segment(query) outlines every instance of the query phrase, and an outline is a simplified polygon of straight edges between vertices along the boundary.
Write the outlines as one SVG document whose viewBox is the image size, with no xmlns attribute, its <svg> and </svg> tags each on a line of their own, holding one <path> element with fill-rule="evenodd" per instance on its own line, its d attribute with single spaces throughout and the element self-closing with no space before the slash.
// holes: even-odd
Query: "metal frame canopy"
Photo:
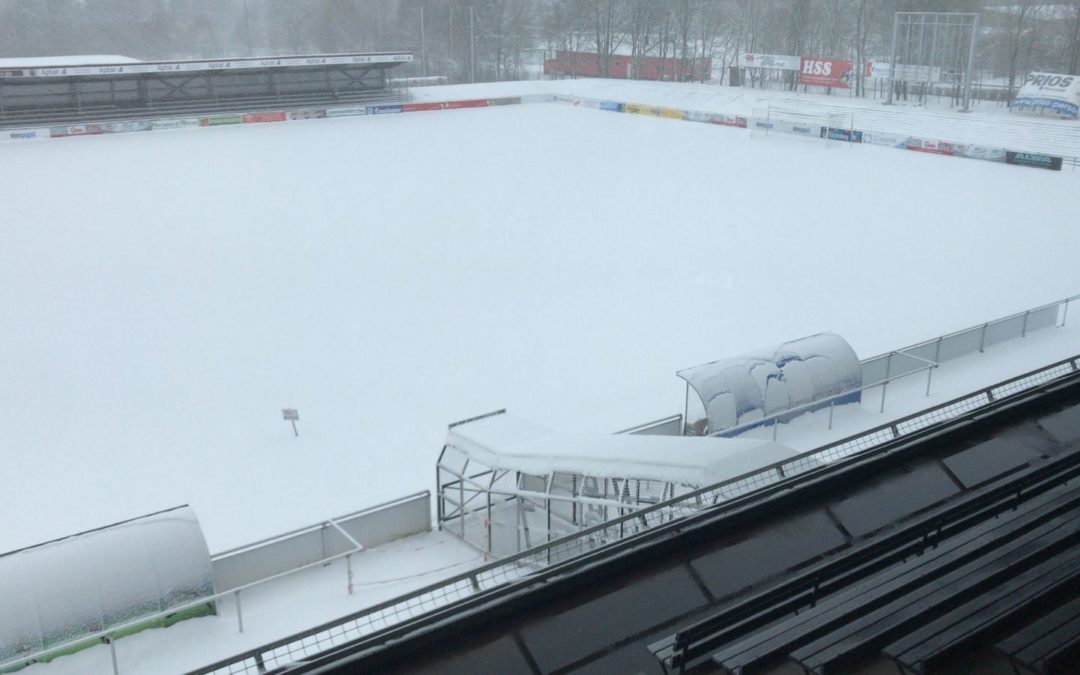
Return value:
<svg viewBox="0 0 1080 675">
<path fill-rule="evenodd" d="M 854 349 L 841 337 L 832 333 L 821 333 L 736 357 L 725 359 L 678 371 L 677 375 L 687 382 L 685 420 L 687 435 L 698 436 L 713 434 L 795 409 L 810 412 L 805 406 L 820 400 L 841 404 L 861 401 L 862 368 Z"/>
<path fill-rule="evenodd" d="M 198 520 L 190 507 L 182 506 L 0 555 L 0 663 L 6 662 L 124 624 L 214 595 L 210 555 Z M 214 605 L 209 599 L 206 604 L 180 611 L 170 619 L 147 621 L 145 628 L 168 625 L 182 619 L 216 613 Z"/>
<path fill-rule="evenodd" d="M 916 82 L 928 84 L 937 79 L 936 72 L 946 81 L 962 85 L 962 112 L 970 112 L 972 71 L 981 17 L 978 13 L 932 12 L 896 12 L 894 19 L 886 104 L 893 103 L 896 82 Z"/>
<path fill-rule="evenodd" d="M 770 441 L 652 435 L 560 433 L 501 411 L 450 426 L 438 463 L 438 525 L 490 556 L 508 555 L 604 521 L 693 491 L 697 488 L 735 478 L 792 457 L 794 450 Z"/>
</svg>

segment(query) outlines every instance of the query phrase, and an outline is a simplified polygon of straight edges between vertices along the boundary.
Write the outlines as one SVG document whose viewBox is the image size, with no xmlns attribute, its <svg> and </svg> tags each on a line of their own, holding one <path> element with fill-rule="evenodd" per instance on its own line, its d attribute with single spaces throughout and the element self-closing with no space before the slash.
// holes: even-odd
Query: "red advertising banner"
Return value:
<svg viewBox="0 0 1080 675">
<path fill-rule="evenodd" d="M 444 105 L 440 102 L 434 103 L 407 103 L 402 105 L 402 111 L 405 112 L 432 111 L 443 109 Z"/>
<path fill-rule="evenodd" d="M 261 112 L 259 113 L 248 113 L 243 115 L 243 123 L 255 123 L 278 122 L 287 120 L 285 112 Z"/>
<path fill-rule="evenodd" d="M 851 61 L 845 60 L 810 57 L 802 56 L 801 61 L 799 84 L 805 85 L 847 89 L 852 78 L 853 65 Z"/>
</svg>

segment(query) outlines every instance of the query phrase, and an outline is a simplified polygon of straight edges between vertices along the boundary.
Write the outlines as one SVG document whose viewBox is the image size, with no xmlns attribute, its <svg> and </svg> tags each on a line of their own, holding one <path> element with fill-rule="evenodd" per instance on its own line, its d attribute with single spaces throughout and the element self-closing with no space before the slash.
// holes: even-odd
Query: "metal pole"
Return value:
<svg viewBox="0 0 1080 675">
<path fill-rule="evenodd" d="M 772 435 L 772 440 L 775 442 L 777 439 L 777 433 L 779 421 L 779 417 L 775 418 L 774 417 Z"/>
<path fill-rule="evenodd" d="M 1029 315 L 1030 315 L 1030 310 L 1025 312 L 1023 321 L 1021 337 L 1026 337 L 1026 333 Z"/>
<path fill-rule="evenodd" d="M 984 352 L 985 344 L 985 338 L 988 324 L 984 324 L 981 328 L 980 344 L 979 348 L 979 352 L 982 353 Z"/>
<path fill-rule="evenodd" d="M 493 555 L 492 548 L 493 541 L 492 528 L 492 513 L 491 494 L 490 490 L 487 494 L 487 551 L 489 555 Z"/>
<path fill-rule="evenodd" d="M 835 399 L 830 399 L 829 411 L 828 420 L 828 429 L 831 430 L 833 426 L 833 416 Z"/>
<path fill-rule="evenodd" d="M 425 78 L 428 73 L 427 69 L 426 50 L 424 12 L 424 8 L 422 5 L 419 9 L 420 13 L 420 32 L 421 44 L 422 66 L 422 74 Z"/>
<path fill-rule="evenodd" d="M 118 663 L 117 658 L 115 646 L 115 640 L 111 634 L 107 636 L 110 650 L 113 672 L 114 675 L 119 675 Z"/>
<path fill-rule="evenodd" d="M 239 632 L 242 633 L 244 632 L 243 618 L 242 614 L 241 595 L 241 590 L 238 590 L 234 593 L 236 606 Z"/>
<path fill-rule="evenodd" d="M 352 595 L 354 590 L 353 579 L 353 572 L 351 559 L 353 555 L 350 553 L 346 555 L 347 581 L 347 586 L 348 594 Z"/>
<path fill-rule="evenodd" d="M 251 39 L 250 19 L 249 16 L 248 0 L 244 0 L 244 15 L 246 39 L 249 57 L 253 56 L 253 49 Z"/>
<path fill-rule="evenodd" d="M 894 15 L 894 26 L 892 38 L 891 54 L 891 58 L 889 76 L 889 83 L 887 97 L 885 104 L 890 106 L 893 102 L 893 93 L 895 78 L 895 74 L 897 59 L 896 53 L 898 37 L 899 21 L 900 19 L 898 15 Z"/>
<path fill-rule="evenodd" d="M 891 351 L 887 359 L 887 367 L 886 376 L 882 386 L 882 392 L 879 413 L 883 413 L 884 411 L 886 398 L 887 388 L 891 374 L 891 363 L 893 355 Z"/>
<path fill-rule="evenodd" d="M 937 366 L 934 366 L 927 369 L 928 376 L 927 377 L 927 383 L 925 396 L 930 397 L 932 375 L 933 371 Z"/>
<path fill-rule="evenodd" d="M 474 24 L 474 7 L 469 5 L 470 19 L 470 82 L 475 83 L 475 47 Z"/>
<path fill-rule="evenodd" d="M 1069 304 L 1068 299 L 1064 304 L 1064 309 L 1061 326 L 1064 327 L 1066 323 L 1067 319 Z"/>
<path fill-rule="evenodd" d="M 970 112 L 971 90 L 973 66 L 980 21 L 980 17 L 977 13 L 973 20 L 968 60 L 966 68 L 964 89 L 963 112 Z"/>
</svg>

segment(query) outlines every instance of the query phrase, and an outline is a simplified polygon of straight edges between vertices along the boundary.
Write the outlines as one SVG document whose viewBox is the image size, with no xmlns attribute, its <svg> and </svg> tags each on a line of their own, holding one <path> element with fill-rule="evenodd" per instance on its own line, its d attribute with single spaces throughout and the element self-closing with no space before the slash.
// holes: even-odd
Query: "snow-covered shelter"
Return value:
<svg viewBox="0 0 1080 675">
<path fill-rule="evenodd" d="M 854 349 L 841 337 L 832 333 L 821 333 L 736 357 L 725 359 L 678 371 L 677 375 L 687 382 L 685 421 L 687 435 L 702 436 L 717 433 L 790 411 L 793 416 L 816 409 L 811 404 L 821 401 L 823 406 L 857 402 L 861 400 L 862 368 Z"/>
<path fill-rule="evenodd" d="M 181 619 L 216 613 L 212 602 L 184 607 L 214 594 L 210 555 L 199 522 L 190 507 L 182 506 L 0 555 L 0 663 L 15 661 L 20 657 L 70 642 L 76 650 L 80 639 L 116 627 L 118 634 L 128 634 L 144 628 L 169 625 Z M 164 617 L 170 608 L 178 611 Z"/>
<path fill-rule="evenodd" d="M 789 448 L 769 441 L 653 435 L 561 433 L 502 411 L 459 423 L 450 427 L 438 464 L 438 525 L 491 556 L 505 556 L 643 508 L 691 493 L 697 489 L 739 477 L 787 459 L 796 453 Z"/>
</svg>

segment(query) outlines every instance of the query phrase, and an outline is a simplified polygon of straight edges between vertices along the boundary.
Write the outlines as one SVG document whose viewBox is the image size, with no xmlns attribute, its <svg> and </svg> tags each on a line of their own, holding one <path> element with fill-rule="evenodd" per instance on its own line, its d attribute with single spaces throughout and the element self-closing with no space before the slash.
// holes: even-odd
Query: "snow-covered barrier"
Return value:
<svg viewBox="0 0 1080 675">
<path fill-rule="evenodd" d="M 137 620 L 214 595 L 214 590 L 209 551 L 197 518 L 189 507 L 183 506 L 0 555 L 0 664 L 127 623 L 124 634 L 216 612 L 212 602 L 184 609 L 169 619 L 137 624 Z"/>
<path fill-rule="evenodd" d="M 819 137 L 842 142 L 874 144 L 926 153 L 1008 163 L 1020 166 L 1060 170 L 1064 163 L 1064 157 L 933 139 L 916 138 L 888 132 L 841 127 L 827 122 L 771 116 L 767 119 L 718 112 L 687 110 L 662 106 L 558 94 L 534 94 L 525 96 L 377 105 L 342 106 L 208 115 L 193 117 L 142 120 L 129 120 L 79 124 L 47 128 L 0 130 L 0 142 L 183 128 L 293 121 L 334 117 L 381 115 L 554 102 L 592 109 L 755 130 L 785 133 L 805 137 Z"/>
<path fill-rule="evenodd" d="M 841 337 L 832 333 L 821 333 L 770 348 L 681 370 L 676 374 L 687 382 L 687 407 L 685 418 L 688 434 L 701 436 L 716 433 L 799 408 L 799 414 L 813 410 L 801 407 L 819 401 L 830 400 L 833 405 L 860 402 L 863 379 L 860 362 L 853 348 Z"/>
</svg>

